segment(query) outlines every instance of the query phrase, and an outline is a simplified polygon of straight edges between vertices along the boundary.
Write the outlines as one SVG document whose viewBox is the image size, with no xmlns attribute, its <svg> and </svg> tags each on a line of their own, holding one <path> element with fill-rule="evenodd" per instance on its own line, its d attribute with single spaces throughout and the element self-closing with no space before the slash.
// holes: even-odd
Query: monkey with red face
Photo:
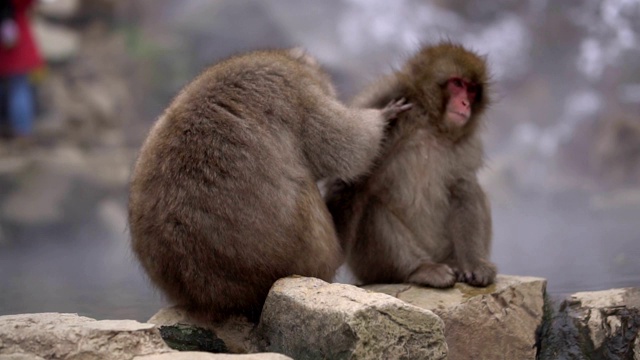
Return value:
<svg viewBox="0 0 640 360">
<path fill-rule="evenodd" d="M 327 203 L 331 212 L 349 264 L 357 277 L 364 283 L 405 282 L 441 288 L 452 286 L 457 280 L 476 286 L 485 286 L 494 282 L 497 268 L 489 259 L 492 234 L 492 224 L 488 200 L 477 179 L 477 173 L 483 162 L 483 149 L 478 129 L 482 115 L 489 103 L 487 66 L 483 59 L 459 45 L 445 43 L 434 46 L 426 46 L 408 61 L 402 69 L 384 78 L 367 89 L 353 101 L 355 106 L 381 108 L 392 99 L 405 98 L 414 105 L 388 128 L 384 148 L 368 175 L 352 182 L 337 182 L 328 190 Z"/>
</svg>

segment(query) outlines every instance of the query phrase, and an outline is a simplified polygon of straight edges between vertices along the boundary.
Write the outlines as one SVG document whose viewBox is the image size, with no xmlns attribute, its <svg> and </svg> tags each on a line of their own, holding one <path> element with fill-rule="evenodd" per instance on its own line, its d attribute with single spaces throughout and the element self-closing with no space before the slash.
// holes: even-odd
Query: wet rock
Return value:
<svg viewBox="0 0 640 360">
<path fill-rule="evenodd" d="M 570 358 L 575 359 L 640 359 L 640 346 L 638 333 L 640 329 L 640 288 L 627 288 L 602 291 L 575 293 L 555 307 L 546 325 L 542 335 L 540 359 Z"/>
<path fill-rule="evenodd" d="M 430 311 L 413 306 L 384 294 L 367 291 L 350 285 L 338 284 L 330 284 L 316 278 L 292 277 L 279 280 L 273 286 L 267 298 L 257 332 L 262 337 L 267 351 L 274 351 L 286 354 L 297 359 L 445 359 L 447 352 L 447 345 L 444 340 L 444 330 L 442 320 Z"/>
<path fill-rule="evenodd" d="M 485 288 L 478 288 L 459 283 L 452 289 L 443 290 L 427 288 L 409 284 L 377 285 L 364 286 L 367 289 L 388 294 L 415 306 L 432 311 L 442 318 L 445 324 L 445 333 L 449 351 L 448 359 L 536 359 L 536 333 L 543 322 L 543 309 L 546 280 L 540 278 L 499 275 L 495 284 Z"/>
<path fill-rule="evenodd" d="M 214 353 L 225 353 L 229 352 L 224 342 L 216 336 L 214 332 L 203 328 L 186 325 L 177 324 L 172 326 L 161 326 L 159 329 L 164 341 L 173 349 L 181 351 L 200 351 Z"/>
<path fill-rule="evenodd" d="M 163 341 L 158 330 L 153 324 L 140 323 L 132 320 L 97 320 L 75 314 L 47 313 L 27 314 L 0 316 L 0 353 L 15 356 L 22 353 L 26 356 L 37 356 L 49 359 L 53 358 L 58 359 L 130 359 L 138 355 L 146 355 L 171 351 Z"/>
<path fill-rule="evenodd" d="M 158 325 L 163 338 L 171 348 L 182 351 L 204 351 L 216 353 L 230 352 L 235 353 L 250 353 L 257 352 L 256 340 L 253 335 L 255 325 L 242 318 L 232 318 L 224 322 L 213 324 L 199 324 L 190 318 L 184 310 L 177 306 L 160 309 L 148 322 Z"/>
</svg>

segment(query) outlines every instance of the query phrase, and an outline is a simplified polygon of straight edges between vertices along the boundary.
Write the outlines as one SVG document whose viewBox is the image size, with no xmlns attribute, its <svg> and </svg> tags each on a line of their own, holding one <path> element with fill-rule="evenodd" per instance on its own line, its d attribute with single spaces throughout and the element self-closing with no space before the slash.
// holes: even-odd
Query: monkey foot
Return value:
<svg viewBox="0 0 640 360">
<path fill-rule="evenodd" d="M 484 287 L 492 284 L 495 280 L 496 275 L 497 271 L 495 265 L 486 261 L 484 261 L 477 266 L 471 271 L 456 271 L 457 280 L 461 282 L 467 283 L 473 286 Z"/>
<path fill-rule="evenodd" d="M 456 274 L 447 264 L 436 264 L 430 263 L 421 265 L 408 277 L 407 281 L 411 283 L 427 286 L 438 288 L 445 288 L 453 286 L 456 281 Z"/>
</svg>

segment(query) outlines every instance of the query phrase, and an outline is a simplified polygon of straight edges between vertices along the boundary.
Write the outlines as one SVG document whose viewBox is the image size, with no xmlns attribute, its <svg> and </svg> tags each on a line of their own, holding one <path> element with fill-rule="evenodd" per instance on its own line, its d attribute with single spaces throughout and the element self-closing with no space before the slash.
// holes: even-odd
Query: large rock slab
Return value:
<svg viewBox="0 0 640 360">
<path fill-rule="evenodd" d="M 640 288 L 626 288 L 601 291 L 575 293 L 561 302 L 559 306 L 551 307 L 554 313 L 548 320 L 542 335 L 540 359 L 546 359 L 569 358 L 578 360 L 587 359 L 629 359 L 640 360 Z"/>
<path fill-rule="evenodd" d="M 541 278 L 498 275 L 495 285 L 484 288 L 476 288 L 459 282 L 451 289 L 441 290 L 406 284 L 380 285 L 370 285 L 363 288 L 388 294 L 415 306 L 432 311 L 442 318 L 445 324 L 445 335 L 449 350 L 449 360 L 483 359 L 536 359 L 536 333 L 543 323 L 544 294 L 547 281 Z"/>
<path fill-rule="evenodd" d="M 163 341 L 156 327 L 152 324 L 141 323 L 131 320 L 97 320 L 75 314 L 45 313 L 29 314 L 0 316 L 0 354 L 13 357 L 22 356 L 42 357 L 48 359 L 101 359 L 110 360 L 131 359 L 137 355 L 144 355 L 171 351 Z"/>
<path fill-rule="evenodd" d="M 293 277 L 279 280 L 273 286 L 267 298 L 257 332 L 264 340 L 264 346 L 266 350 L 285 354 L 297 359 L 445 359 L 447 352 L 443 322 L 433 312 L 413 306 L 387 295 L 364 290 L 351 285 L 339 284 L 330 284 L 315 278 Z"/>
</svg>

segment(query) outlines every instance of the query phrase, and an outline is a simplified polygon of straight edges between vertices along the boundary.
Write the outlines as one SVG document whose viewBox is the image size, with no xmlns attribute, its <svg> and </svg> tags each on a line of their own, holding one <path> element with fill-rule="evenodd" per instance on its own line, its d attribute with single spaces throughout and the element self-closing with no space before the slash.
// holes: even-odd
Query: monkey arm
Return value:
<svg viewBox="0 0 640 360">
<path fill-rule="evenodd" d="M 447 220 L 447 227 L 454 249 L 455 263 L 458 273 L 459 280 L 466 281 L 473 285 L 486 286 L 494 281 L 496 273 L 496 267 L 489 261 L 492 231 L 492 223 L 488 199 L 474 175 L 472 178 L 460 179 L 450 188 L 451 198 L 451 208 Z"/>
<path fill-rule="evenodd" d="M 388 75 L 382 78 L 370 85 L 352 99 L 351 104 L 353 107 L 364 108 L 382 108 L 391 101 L 398 99 L 404 96 L 401 85 L 396 75 L 392 74 L 393 75 Z"/>
<path fill-rule="evenodd" d="M 339 178 L 345 180 L 353 179 L 368 170 L 379 151 L 386 121 L 382 110 L 348 108 L 335 99 L 324 97 L 318 101 L 317 108 L 310 111 L 302 129 L 303 133 L 301 138 L 306 140 L 301 144 L 305 156 L 316 179 L 329 178 Z"/>
</svg>

